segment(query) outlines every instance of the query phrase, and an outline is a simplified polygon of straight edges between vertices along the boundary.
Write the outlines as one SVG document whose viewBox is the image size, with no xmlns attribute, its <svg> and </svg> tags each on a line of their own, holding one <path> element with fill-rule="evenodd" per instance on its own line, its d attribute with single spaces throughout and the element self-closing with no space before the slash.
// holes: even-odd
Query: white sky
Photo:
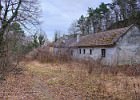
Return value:
<svg viewBox="0 0 140 100">
<path fill-rule="evenodd" d="M 67 31 L 73 21 L 77 19 L 82 15 L 86 15 L 87 13 L 87 11 L 88 7 L 92 7 L 94 8 L 98 7 L 101 2 L 108 3 L 112 2 L 112 0 L 40 0 L 41 2 L 42 16 L 41 20 L 43 21 L 42 26 L 41 26 L 43 30 L 47 35 L 47 36 L 51 41 L 54 37 L 54 33 L 57 29 L 58 30 L 62 33 L 67 33 Z"/>
</svg>

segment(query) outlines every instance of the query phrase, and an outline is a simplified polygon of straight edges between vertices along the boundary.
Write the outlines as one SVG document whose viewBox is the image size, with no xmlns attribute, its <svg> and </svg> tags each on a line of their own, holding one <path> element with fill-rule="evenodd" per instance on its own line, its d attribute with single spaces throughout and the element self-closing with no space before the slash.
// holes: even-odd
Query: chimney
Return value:
<svg viewBox="0 0 140 100">
<path fill-rule="evenodd" d="M 80 34 L 77 34 L 77 44 L 80 40 Z"/>
</svg>

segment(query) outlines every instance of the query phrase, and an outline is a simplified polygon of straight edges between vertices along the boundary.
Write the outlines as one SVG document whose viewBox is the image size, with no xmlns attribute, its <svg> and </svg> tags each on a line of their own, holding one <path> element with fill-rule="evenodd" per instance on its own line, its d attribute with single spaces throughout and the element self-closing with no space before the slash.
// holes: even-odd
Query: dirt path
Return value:
<svg viewBox="0 0 140 100">
<path fill-rule="evenodd" d="M 77 91 L 71 87 L 68 87 L 74 84 L 71 84 L 72 80 L 71 79 L 69 80 L 68 78 L 68 86 L 66 86 L 65 81 L 65 76 L 67 76 L 67 74 L 70 74 L 70 78 L 74 76 L 71 75 L 71 71 L 67 70 L 64 66 L 61 65 L 61 68 L 60 66 L 58 67 L 57 65 L 53 65 L 53 66 L 49 64 L 42 64 L 38 62 L 32 61 L 34 62 L 29 62 L 28 64 L 26 63 L 25 65 L 27 69 L 28 67 L 29 74 L 30 72 L 33 76 L 33 89 L 34 91 L 38 91 L 40 96 L 40 99 L 43 100 L 82 100 L 82 96 L 80 95 L 79 95 L 78 91 Z M 65 82 L 63 85 L 63 81 Z M 69 82 L 70 80 L 70 84 Z"/>
<path fill-rule="evenodd" d="M 30 69 L 32 66 L 36 68 L 37 68 L 39 67 L 34 64 L 31 64 L 31 66 L 28 66 L 28 64 L 24 62 L 20 64 L 25 67 L 30 75 L 32 76 L 32 82 L 33 80 L 32 84 L 33 82 L 32 87 L 33 91 L 36 91 L 38 93 L 39 97 L 38 96 L 39 100 L 53 100 L 51 94 L 49 93 L 47 84 L 42 80 L 42 76 L 41 78 L 36 72 L 38 72 L 38 69 L 36 69 L 30 70 Z"/>
<path fill-rule="evenodd" d="M 20 64 L 20 66 L 22 70 L 21 69 L 21 73 L 18 72 L 18 74 L 16 73 L 20 68 L 16 68 L 8 74 L 5 81 L 0 81 L 0 100 L 53 100 L 51 94 L 50 96 L 49 90 L 47 85 L 40 75 L 37 73 L 41 71 L 45 71 L 43 70 L 45 69 L 42 69 L 39 71 L 40 67 L 44 68 L 44 67 L 40 66 L 39 68 L 38 64 L 36 67 L 35 64 L 31 64 L 31 66 L 27 66 L 29 65 L 25 62 L 24 62 Z M 33 68 L 31 71 L 30 68 L 31 68 L 33 67 Z M 43 76 L 46 77 L 44 74 Z M 45 70 L 46 71 L 46 68 Z"/>
<path fill-rule="evenodd" d="M 6 79 L 6 80 L 1 82 L 0 87 L 0 100 L 41 100 L 43 99 L 39 99 L 40 93 L 42 92 L 38 92 L 38 90 L 33 88 L 34 85 L 32 85 L 34 80 L 33 80 L 31 76 L 27 71 L 23 71 L 23 73 L 19 74 L 9 73 L 9 74 Z"/>
<path fill-rule="evenodd" d="M 32 82 L 31 86 L 33 89 L 33 91 L 37 91 L 38 92 L 37 97 L 40 99 L 31 99 L 34 100 L 140 100 L 140 77 L 138 76 L 130 76 L 123 74 L 125 73 L 120 73 L 116 75 L 110 74 L 112 73 L 104 74 L 106 73 L 99 74 L 94 71 L 95 72 L 89 75 L 86 70 L 86 69 L 79 67 L 78 68 L 79 64 L 74 63 L 62 64 L 52 64 L 42 63 L 35 61 L 31 61 L 33 62 L 24 62 L 30 77 L 32 78 Z M 96 68 L 98 70 L 102 70 L 97 68 Z"/>
<path fill-rule="evenodd" d="M 49 92 L 48 91 L 47 85 L 42 81 L 41 80 L 40 78 L 34 75 L 33 78 L 33 82 L 34 80 L 33 85 L 33 91 L 38 91 L 40 96 L 39 98 L 42 100 L 52 100 L 52 98 Z"/>
</svg>

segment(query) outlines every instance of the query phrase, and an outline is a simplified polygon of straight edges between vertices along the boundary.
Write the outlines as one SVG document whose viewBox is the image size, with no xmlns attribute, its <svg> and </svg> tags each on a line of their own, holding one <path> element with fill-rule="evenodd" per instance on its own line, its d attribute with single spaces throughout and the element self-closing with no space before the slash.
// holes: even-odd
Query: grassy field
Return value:
<svg viewBox="0 0 140 100">
<path fill-rule="evenodd" d="M 111 69 L 107 68 L 109 67 L 103 68 L 99 66 L 92 66 L 92 73 L 89 74 L 89 69 L 90 69 L 89 65 L 84 62 L 76 62 L 72 61 L 65 63 L 41 63 L 37 61 L 25 61 L 20 63 L 20 66 L 9 73 L 4 81 L 0 81 L 0 100 L 140 100 L 140 78 L 139 74 L 134 73 L 133 69 L 130 69 L 130 68 L 125 71 L 116 71 L 116 68 Z"/>
<path fill-rule="evenodd" d="M 31 61 L 33 62 L 24 63 L 24 64 L 28 70 L 28 72 L 32 74 L 35 77 L 41 81 L 39 82 L 46 85 L 47 94 L 48 92 L 50 97 L 47 98 L 54 100 L 140 100 L 140 77 L 138 76 L 129 76 L 121 72 L 116 74 L 115 75 L 111 73 L 99 72 L 99 69 L 95 69 L 91 74 L 88 74 L 88 68 L 79 63 L 74 62 L 64 63 L 58 64 L 60 63 L 54 64 L 43 64 L 36 61 Z"/>
</svg>

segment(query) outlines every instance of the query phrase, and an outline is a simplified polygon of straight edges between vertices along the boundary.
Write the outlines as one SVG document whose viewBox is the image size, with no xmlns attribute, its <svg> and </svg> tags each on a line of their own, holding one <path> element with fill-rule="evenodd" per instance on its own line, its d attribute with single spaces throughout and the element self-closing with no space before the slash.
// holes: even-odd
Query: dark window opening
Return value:
<svg viewBox="0 0 140 100">
<path fill-rule="evenodd" d="M 92 55 L 92 49 L 90 49 L 90 55 Z"/>
<path fill-rule="evenodd" d="M 85 54 L 85 49 L 83 49 L 83 54 Z"/>
<path fill-rule="evenodd" d="M 71 54 L 73 57 L 73 50 L 71 50 Z"/>
<path fill-rule="evenodd" d="M 102 57 L 106 57 L 106 49 L 101 49 L 101 53 Z"/>
<path fill-rule="evenodd" d="M 81 54 L 81 49 L 79 49 L 79 53 Z"/>
</svg>

